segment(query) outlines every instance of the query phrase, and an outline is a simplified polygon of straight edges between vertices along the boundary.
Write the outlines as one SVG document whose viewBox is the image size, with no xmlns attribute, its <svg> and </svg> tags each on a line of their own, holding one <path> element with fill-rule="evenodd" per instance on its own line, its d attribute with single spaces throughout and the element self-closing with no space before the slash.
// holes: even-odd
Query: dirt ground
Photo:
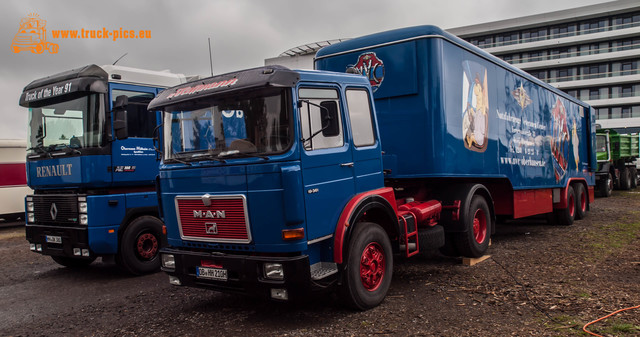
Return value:
<svg viewBox="0 0 640 337">
<path fill-rule="evenodd" d="M 357 312 L 344 308 L 335 296 L 311 299 L 305 304 L 281 304 L 206 290 L 170 286 L 166 275 L 159 273 L 142 277 L 129 277 L 113 265 L 96 262 L 84 270 L 72 270 L 58 266 L 49 258 L 29 251 L 23 228 L 0 228 L 0 336 L 147 336 L 151 335 L 172 336 L 316 336 L 320 335 L 351 336 L 383 335 L 406 336 L 580 336 L 584 324 L 619 309 L 640 305 L 640 192 L 615 192 L 612 198 L 596 199 L 587 217 L 569 227 L 550 226 L 540 219 L 499 224 L 489 251 L 491 258 L 472 267 L 462 265 L 459 260 L 434 254 L 397 262 L 389 295 L 379 307 L 365 312 Z M 605 336 L 640 336 L 640 310 L 629 310 L 588 328 Z"/>
</svg>

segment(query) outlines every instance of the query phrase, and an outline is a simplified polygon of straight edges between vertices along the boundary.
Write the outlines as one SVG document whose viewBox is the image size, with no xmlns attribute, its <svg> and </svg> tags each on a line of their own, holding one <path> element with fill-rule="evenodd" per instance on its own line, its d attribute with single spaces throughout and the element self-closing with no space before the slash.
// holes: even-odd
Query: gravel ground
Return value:
<svg viewBox="0 0 640 337">
<path fill-rule="evenodd" d="M 231 336 L 310 336 L 325 335 L 348 336 L 378 335 L 465 336 L 582 336 L 582 325 L 616 310 L 640 304 L 640 192 L 615 192 L 613 197 L 596 200 L 586 218 L 569 227 L 555 227 L 535 219 L 499 224 L 489 252 L 491 258 L 472 267 L 462 265 L 458 259 L 443 257 L 435 253 L 397 262 L 389 295 L 379 307 L 365 312 L 357 312 L 344 308 L 335 295 L 311 299 L 306 303 L 282 304 L 206 290 L 170 286 L 166 275 L 158 273 L 141 277 L 129 277 L 113 265 L 97 261 L 85 270 L 72 270 L 57 265 L 49 258 L 29 251 L 23 228 L 0 228 L 0 253 L 4 261 L 0 266 L 0 335 L 5 336 L 197 336 L 208 335 Z M 630 310 L 588 328 L 606 336 L 640 336 L 640 310 Z"/>
</svg>

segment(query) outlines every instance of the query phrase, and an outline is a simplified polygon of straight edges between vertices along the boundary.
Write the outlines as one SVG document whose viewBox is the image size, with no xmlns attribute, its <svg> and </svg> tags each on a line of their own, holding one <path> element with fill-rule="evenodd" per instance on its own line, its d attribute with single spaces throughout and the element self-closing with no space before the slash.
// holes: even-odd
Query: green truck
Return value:
<svg viewBox="0 0 640 337">
<path fill-rule="evenodd" d="M 611 129 L 600 129 L 596 131 L 596 150 L 597 154 L 598 170 L 596 174 L 596 190 L 600 196 L 609 197 L 614 188 L 618 189 L 627 190 L 637 187 L 638 179 L 638 171 L 636 167 L 635 161 L 640 158 L 639 135 L 629 135 L 621 134 Z"/>
</svg>

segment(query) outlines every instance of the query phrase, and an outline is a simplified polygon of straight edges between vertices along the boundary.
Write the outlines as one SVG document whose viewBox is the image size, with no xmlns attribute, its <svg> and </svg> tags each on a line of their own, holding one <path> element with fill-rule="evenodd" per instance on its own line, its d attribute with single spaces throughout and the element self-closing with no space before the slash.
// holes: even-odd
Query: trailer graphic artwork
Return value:
<svg viewBox="0 0 640 337">
<path fill-rule="evenodd" d="M 357 73 L 363 75 L 367 77 L 374 92 L 379 88 L 384 78 L 385 74 L 384 64 L 382 60 L 378 58 L 375 52 L 367 52 L 359 55 L 357 63 L 354 65 L 347 65 L 347 72 Z"/>
<path fill-rule="evenodd" d="M 551 146 L 554 170 L 556 181 L 560 181 L 565 175 L 568 164 L 567 158 L 568 154 L 569 136 L 566 117 L 566 109 L 560 98 L 557 98 L 554 106 L 552 110 L 552 133 Z"/>
<path fill-rule="evenodd" d="M 489 106 L 487 78 L 487 70 L 479 64 L 471 61 L 463 61 L 463 78 L 462 93 L 463 97 L 462 116 L 462 134 L 465 147 L 470 150 L 478 152 L 483 152 L 487 149 L 488 127 L 488 112 Z"/>
</svg>

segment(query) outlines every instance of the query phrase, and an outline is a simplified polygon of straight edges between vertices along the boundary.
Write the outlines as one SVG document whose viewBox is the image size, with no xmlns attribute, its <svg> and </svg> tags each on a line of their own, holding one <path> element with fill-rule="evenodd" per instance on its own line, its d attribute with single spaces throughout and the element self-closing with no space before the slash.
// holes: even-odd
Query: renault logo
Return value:
<svg viewBox="0 0 640 337">
<path fill-rule="evenodd" d="M 52 203 L 51 205 L 50 212 L 51 218 L 52 220 L 56 220 L 57 212 L 57 208 L 55 203 Z"/>
</svg>

